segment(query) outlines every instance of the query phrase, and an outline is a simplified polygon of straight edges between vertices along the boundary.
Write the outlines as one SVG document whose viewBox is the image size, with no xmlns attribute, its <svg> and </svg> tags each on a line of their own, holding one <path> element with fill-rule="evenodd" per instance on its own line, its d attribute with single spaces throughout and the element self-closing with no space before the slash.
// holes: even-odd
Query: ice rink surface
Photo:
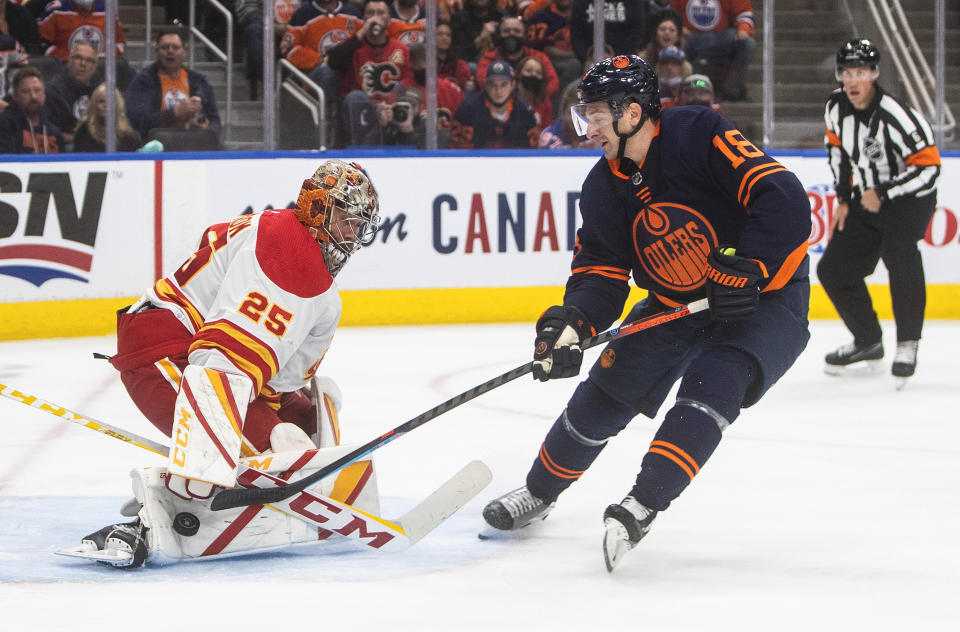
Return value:
<svg viewBox="0 0 960 632">
<path fill-rule="evenodd" d="M 628 491 L 640 461 L 668 405 L 654 422 L 641 417 L 612 441 L 589 472 L 562 497 L 549 519 L 510 541 L 478 541 L 481 507 L 489 499 L 521 484 L 545 433 L 576 386 L 576 379 L 540 384 L 526 376 L 447 413 L 374 453 L 387 517 L 399 516 L 470 459 L 483 459 L 495 473 L 492 484 L 450 520 L 411 549 L 396 554 L 375 552 L 346 541 L 313 544 L 273 554 L 123 572 L 52 555 L 52 551 L 121 518 L 117 510 L 129 493 L 129 469 L 162 463 L 161 457 L 0 398 L 0 612 L 3 630 L 131 631 L 184 629 L 411 630 L 677 630 L 730 631 L 955 629 L 960 621 L 960 323 L 927 323 L 917 375 L 898 393 L 888 373 L 870 378 L 834 379 L 822 374 L 822 355 L 849 338 L 838 322 L 816 323 L 808 350 L 782 381 L 728 429 L 719 449 L 684 495 L 659 517 L 650 534 L 611 575 L 605 571 L 600 550 L 602 511 Z M 320 371 L 337 379 L 346 397 L 341 419 L 345 443 L 363 443 L 447 399 L 525 362 L 532 344 L 532 325 L 340 329 Z M 105 422 L 165 442 L 134 408 L 112 368 L 90 354 L 115 350 L 113 337 L 0 343 L 0 382 Z M 890 322 L 884 324 L 889 358 L 894 344 Z"/>
</svg>

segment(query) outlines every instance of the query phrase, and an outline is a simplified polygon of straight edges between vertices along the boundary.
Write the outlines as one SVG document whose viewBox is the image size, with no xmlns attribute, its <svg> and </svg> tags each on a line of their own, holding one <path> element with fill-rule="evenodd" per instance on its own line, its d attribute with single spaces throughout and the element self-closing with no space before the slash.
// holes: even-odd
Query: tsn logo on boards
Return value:
<svg viewBox="0 0 960 632">
<path fill-rule="evenodd" d="M 0 274 L 19 278 L 38 287 L 50 279 L 63 278 L 88 283 L 93 256 L 91 250 L 95 245 L 107 182 L 107 173 L 94 171 L 86 173 L 86 185 L 81 200 L 76 197 L 69 172 L 30 173 L 25 180 L 14 173 L 0 170 Z M 54 244 L 36 238 L 51 237 L 48 219 L 52 211 L 56 214 L 61 239 Z M 18 207 L 13 204 L 22 200 L 24 193 L 29 194 L 27 205 Z M 79 247 L 64 246 L 63 241 L 76 243 Z"/>
</svg>

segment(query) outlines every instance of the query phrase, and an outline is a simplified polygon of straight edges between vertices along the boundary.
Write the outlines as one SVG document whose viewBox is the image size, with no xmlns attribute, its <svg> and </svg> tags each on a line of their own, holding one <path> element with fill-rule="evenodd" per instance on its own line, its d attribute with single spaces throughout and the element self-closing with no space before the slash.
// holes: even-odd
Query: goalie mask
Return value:
<svg viewBox="0 0 960 632">
<path fill-rule="evenodd" d="M 379 225 L 379 206 L 376 193 L 370 181 L 357 163 L 349 163 L 339 160 L 328 160 L 323 162 L 310 179 L 304 180 L 296 205 L 295 214 L 298 220 L 309 229 L 321 246 L 326 264 L 331 275 L 336 275 L 353 253 L 372 238 Z"/>
</svg>

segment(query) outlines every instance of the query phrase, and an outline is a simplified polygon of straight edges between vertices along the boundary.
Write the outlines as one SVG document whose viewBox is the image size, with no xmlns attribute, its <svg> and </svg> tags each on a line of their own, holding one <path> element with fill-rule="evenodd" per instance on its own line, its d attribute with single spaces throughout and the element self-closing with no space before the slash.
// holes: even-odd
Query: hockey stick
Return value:
<svg viewBox="0 0 960 632">
<path fill-rule="evenodd" d="M 212 500 L 211 509 L 217 511 L 241 506 L 277 503 L 305 489 L 318 481 L 418 427 L 460 405 L 526 374 L 531 372 L 533 363 L 528 362 L 458 395 L 442 403 L 363 445 L 310 475 L 282 487 L 256 488 L 237 488 L 221 490 Z M 687 305 L 657 313 L 584 340 L 580 347 L 584 350 L 707 309 L 708 299 L 701 299 Z"/>
<path fill-rule="evenodd" d="M 388 549 L 412 546 L 461 508 L 490 482 L 492 475 L 486 465 L 479 461 L 472 461 L 415 507 L 396 520 L 391 521 L 359 510 L 334 498 L 298 491 L 289 495 L 280 506 L 270 508 L 343 535 L 358 539 L 375 548 L 381 548 L 381 542 L 396 540 Z M 170 451 L 167 446 L 82 415 L 0 383 L 0 396 L 45 412 L 57 417 L 166 457 Z M 252 485 L 263 479 L 270 485 L 289 485 L 286 480 L 269 474 L 265 469 L 255 469 L 241 463 L 240 477 Z M 279 460 L 274 465 L 274 471 L 289 472 L 306 465 L 312 456 L 323 450 L 313 449 L 287 457 L 294 460 L 284 461 L 279 454 L 272 455 Z M 82 554 L 72 549 L 63 549 L 57 553 L 77 557 L 90 557 L 85 550 Z M 325 448 L 342 451 L 345 447 Z M 326 506 L 326 514 L 319 513 Z"/>
<path fill-rule="evenodd" d="M 11 400 L 43 411 L 67 421 L 80 425 L 103 434 L 150 451 L 162 456 L 168 456 L 169 448 L 164 445 L 96 420 L 86 417 L 36 396 L 26 394 L 4 384 L 0 384 L 0 395 Z"/>
</svg>

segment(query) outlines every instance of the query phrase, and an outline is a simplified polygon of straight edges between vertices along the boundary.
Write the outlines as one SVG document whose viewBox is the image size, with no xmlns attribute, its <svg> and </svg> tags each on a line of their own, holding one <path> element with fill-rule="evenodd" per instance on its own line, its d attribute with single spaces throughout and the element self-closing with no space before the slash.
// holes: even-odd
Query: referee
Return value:
<svg viewBox="0 0 960 632">
<path fill-rule="evenodd" d="M 926 300 L 924 269 L 917 243 L 923 236 L 936 207 L 936 181 L 940 172 L 940 159 L 930 126 L 923 116 L 886 92 L 877 84 L 879 49 L 868 39 L 852 39 L 841 45 L 836 58 L 836 78 L 844 84 L 830 95 L 825 107 L 826 142 L 838 203 L 831 226 L 829 243 L 817 269 L 819 280 L 855 340 L 826 355 L 826 373 L 837 376 L 857 367 L 877 367 L 884 354 L 881 328 L 864 280 L 882 259 L 887 269 L 897 336 L 897 350 L 891 370 L 901 386 L 906 378 L 914 374 Z"/>
</svg>

